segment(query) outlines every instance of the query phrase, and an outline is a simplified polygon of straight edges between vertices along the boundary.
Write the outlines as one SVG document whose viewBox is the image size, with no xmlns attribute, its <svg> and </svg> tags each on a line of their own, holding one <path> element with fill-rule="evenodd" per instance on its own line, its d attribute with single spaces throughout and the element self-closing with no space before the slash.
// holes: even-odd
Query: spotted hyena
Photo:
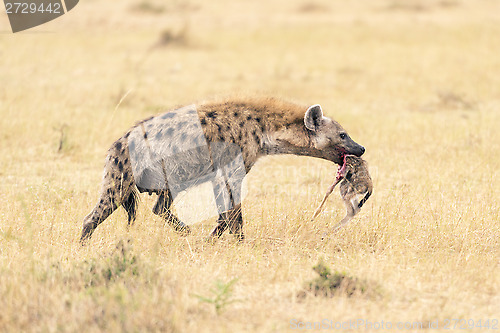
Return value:
<svg viewBox="0 0 500 333">
<path fill-rule="evenodd" d="M 346 208 L 346 215 L 338 224 L 333 227 L 333 233 L 349 222 L 358 212 L 371 195 L 373 190 L 373 186 L 366 161 L 359 157 L 354 155 L 345 155 L 343 163 L 339 169 L 334 183 L 329 187 L 322 202 L 315 212 L 312 219 L 316 218 L 320 213 L 325 202 L 334 189 L 336 185 L 340 183 L 340 193 Z"/>
<path fill-rule="evenodd" d="M 361 156 L 365 151 L 364 147 L 354 142 L 338 122 L 324 116 L 321 105 L 303 106 L 273 98 L 234 99 L 205 103 L 184 107 L 149 118 L 135 125 L 112 145 L 108 152 L 105 163 L 102 188 L 99 201 L 91 212 L 84 218 L 81 242 L 90 238 L 96 227 L 121 205 L 127 211 L 129 225 L 135 218 L 139 192 L 159 195 L 152 212 L 162 217 L 178 232 L 186 236 L 191 230 L 171 212 L 170 208 L 175 197 L 179 192 L 203 182 L 212 182 L 219 216 L 218 223 L 210 238 L 217 238 L 227 229 L 239 239 L 243 240 L 241 204 L 241 181 L 261 156 L 276 154 L 291 154 L 315 157 L 341 164 L 346 153 Z"/>
</svg>

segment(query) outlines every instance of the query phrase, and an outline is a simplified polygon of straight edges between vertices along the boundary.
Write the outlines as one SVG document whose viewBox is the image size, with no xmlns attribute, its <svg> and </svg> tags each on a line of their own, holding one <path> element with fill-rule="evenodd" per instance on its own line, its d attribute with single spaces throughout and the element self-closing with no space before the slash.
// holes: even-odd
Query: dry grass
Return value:
<svg viewBox="0 0 500 333">
<path fill-rule="evenodd" d="M 153 1 L 133 2 L 82 1 L 69 14 L 24 34 L 0 33 L 0 261 L 0 331 L 231 331 L 289 331 L 292 320 L 307 322 L 362 320 L 374 322 L 421 322 L 451 318 L 483 320 L 499 318 L 500 198 L 500 56 L 500 5 L 495 1 L 350 1 L 247 1 L 175 2 L 172 6 Z M 136 224 L 127 233 L 125 212 L 119 210 L 98 228 L 89 247 L 81 248 L 77 242 L 82 220 L 96 201 L 104 157 L 107 147 L 136 121 L 160 110 L 218 95 L 236 93 L 268 94 L 308 103 L 321 103 L 328 114 L 339 121 L 365 148 L 376 190 L 359 215 L 335 237 L 322 243 L 321 234 L 341 218 L 345 211 L 337 195 L 332 197 L 325 212 L 312 224 L 307 222 L 334 175 L 335 167 L 325 161 L 288 156 L 263 159 L 248 176 L 248 195 L 243 205 L 248 241 L 238 246 L 228 235 L 212 246 L 203 241 L 216 221 L 193 225 L 193 235 L 180 239 L 149 211 L 154 199 L 144 195 Z M 382 297 L 296 297 L 315 276 L 312 268 L 320 258 L 332 269 L 357 279 L 374 281 L 380 288 Z M 228 283 L 237 278 L 223 312 L 194 296 L 208 295 L 216 283 Z M 180 31 L 189 24 L 188 46 L 152 48 L 164 31 Z M 9 31 L 6 14 L 0 14 L 0 31 Z M 329 10 L 297 10 L 315 7 Z"/>
</svg>

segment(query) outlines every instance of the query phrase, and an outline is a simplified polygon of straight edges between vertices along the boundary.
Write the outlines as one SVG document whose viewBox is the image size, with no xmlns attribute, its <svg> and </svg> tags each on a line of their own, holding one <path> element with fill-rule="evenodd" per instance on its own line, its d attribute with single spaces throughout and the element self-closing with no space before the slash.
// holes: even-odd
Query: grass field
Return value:
<svg viewBox="0 0 500 333">
<path fill-rule="evenodd" d="M 85 0 L 63 17 L 23 33 L 12 34 L 5 12 L 0 15 L 0 332 L 154 331 L 181 332 L 280 332 L 321 323 L 357 323 L 342 331 L 374 331 L 391 322 L 394 331 L 434 330 L 433 320 L 443 329 L 447 319 L 465 320 L 454 326 L 485 333 L 500 329 L 500 42 L 500 2 L 492 0 L 411 0 L 339 1 L 305 0 L 235 1 Z M 308 221 L 333 178 L 337 166 L 318 159 L 289 156 L 263 158 L 247 176 L 248 194 L 243 205 L 247 240 L 239 246 L 228 234 L 212 246 L 203 241 L 215 224 L 215 219 L 192 225 L 193 233 L 186 238 L 179 237 L 150 211 L 155 198 L 142 196 L 136 224 L 127 232 L 125 211 L 119 209 L 98 228 L 87 248 L 77 243 L 83 219 L 97 201 L 105 154 L 110 144 L 138 120 L 173 107 L 232 94 L 271 95 L 302 103 L 321 103 L 327 115 L 339 121 L 356 141 L 368 148 L 365 154 L 374 182 L 374 194 L 351 223 L 329 240 L 321 241 L 321 234 L 341 219 L 345 212 L 337 191 L 329 199 L 326 210 L 313 224 Z M 303 291 L 317 275 L 312 268 L 321 261 L 331 269 L 363 282 L 371 292 L 350 294 L 341 288 L 332 298 Z"/>
</svg>

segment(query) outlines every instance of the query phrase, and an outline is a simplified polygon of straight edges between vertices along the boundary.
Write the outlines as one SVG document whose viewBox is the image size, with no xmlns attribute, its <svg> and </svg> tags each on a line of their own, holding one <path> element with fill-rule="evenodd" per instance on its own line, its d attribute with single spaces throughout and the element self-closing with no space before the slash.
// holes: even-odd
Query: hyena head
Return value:
<svg viewBox="0 0 500 333">
<path fill-rule="evenodd" d="M 343 164 L 345 154 L 346 155 L 354 155 L 359 157 L 365 152 L 365 148 L 354 141 L 338 122 L 324 116 L 321 106 L 317 104 L 308 108 L 304 117 L 304 124 L 309 132 L 310 141 L 313 149 L 320 151 L 320 157 L 334 162 L 339 165 Z"/>
</svg>

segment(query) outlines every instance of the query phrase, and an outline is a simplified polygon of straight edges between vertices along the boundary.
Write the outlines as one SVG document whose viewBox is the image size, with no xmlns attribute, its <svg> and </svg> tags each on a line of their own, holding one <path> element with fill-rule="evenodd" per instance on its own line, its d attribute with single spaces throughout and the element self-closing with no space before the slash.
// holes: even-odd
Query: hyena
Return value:
<svg viewBox="0 0 500 333">
<path fill-rule="evenodd" d="M 336 185 L 340 183 L 340 193 L 346 208 L 346 215 L 337 225 L 333 227 L 333 232 L 338 230 L 352 219 L 358 212 L 371 195 L 373 190 L 373 186 L 366 161 L 359 157 L 354 155 L 345 155 L 343 164 L 339 169 L 334 183 L 329 187 L 322 202 L 315 212 L 312 219 L 313 220 L 319 215 L 326 200 L 334 189 Z"/>
<path fill-rule="evenodd" d="M 127 211 L 129 226 L 135 219 L 139 192 L 159 195 L 152 212 L 163 217 L 176 231 L 183 235 L 190 234 L 190 228 L 172 213 L 171 204 L 179 192 L 202 182 L 212 181 L 219 214 L 216 227 L 211 234 L 211 239 L 219 238 L 226 229 L 243 241 L 241 202 L 241 181 L 260 157 L 275 154 L 291 154 L 315 157 L 341 164 L 346 154 L 361 156 L 366 148 L 354 142 L 339 123 L 325 116 L 320 105 L 304 106 L 272 98 L 237 98 L 203 103 L 170 111 L 142 121 L 131 128 L 110 147 L 106 158 L 100 199 L 89 215 L 84 218 L 81 242 L 90 238 L 96 227 L 121 205 Z"/>
</svg>

